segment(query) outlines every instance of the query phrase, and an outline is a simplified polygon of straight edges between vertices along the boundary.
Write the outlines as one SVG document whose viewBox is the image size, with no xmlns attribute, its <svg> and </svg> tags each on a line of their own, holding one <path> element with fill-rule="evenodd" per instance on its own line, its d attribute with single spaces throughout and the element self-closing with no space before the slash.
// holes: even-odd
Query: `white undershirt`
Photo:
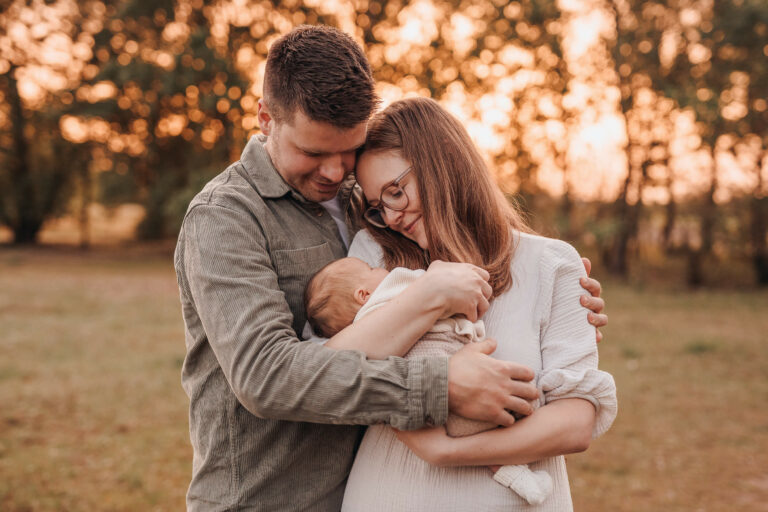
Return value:
<svg viewBox="0 0 768 512">
<path fill-rule="evenodd" d="M 344 214 L 338 196 L 333 197 L 335 198 L 320 203 L 328 212 L 336 223 L 343 242 L 347 250 L 349 247 L 349 241 L 347 228 Z"/>
</svg>

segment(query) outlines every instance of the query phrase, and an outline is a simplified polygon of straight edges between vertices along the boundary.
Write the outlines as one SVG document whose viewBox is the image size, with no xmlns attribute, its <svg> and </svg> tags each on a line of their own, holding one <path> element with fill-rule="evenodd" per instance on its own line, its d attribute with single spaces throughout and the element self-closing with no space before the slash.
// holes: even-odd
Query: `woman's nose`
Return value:
<svg viewBox="0 0 768 512">
<path fill-rule="evenodd" d="M 383 208 L 383 214 L 384 220 L 390 227 L 397 226 L 401 222 L 403 215 L 403 211 L 394 210 L 384 205 Z"/>
</svg>

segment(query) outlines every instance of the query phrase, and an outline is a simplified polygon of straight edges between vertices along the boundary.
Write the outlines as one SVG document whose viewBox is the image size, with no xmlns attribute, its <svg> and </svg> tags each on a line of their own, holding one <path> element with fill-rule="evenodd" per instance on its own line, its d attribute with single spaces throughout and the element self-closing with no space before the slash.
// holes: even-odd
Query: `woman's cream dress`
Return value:
<svg viewBox="0 0 768 512">
<path fill-rule="evenodd" d="M 498 348 L 492 356 L 525 364 L 536 371 L 537 382 L 546 403 L 562 398 L 583 398 L 596 405 L 597 417 L 593 437 L 599 436 L 609 428 L 615 417 L 617 408 L 615 384 L 611 375 L 597 369 L 598 358 L 594 328 L 587 323 L 587 310 L 580 305 L 579 298 L 584 292 L 578 281 L 586 273 L 577 252 L 566 242 L 520 233 L 512 263 L 513 287 L 494 300 L 484 318 L 488 336 L 497 340 Z M 388 426 L 372 426 L 367 429 L 348 481 L 342 510 L 349 512 L 385 512 L 545 511 L 560 512 L 573 510 L 564 457 L 558 456 L 529 464 L 531 470 L 546 470 L 554 480 L 554 490 L 547 500 L 539 506 L 529 505 L 516 494 L 494 481 L 487 467 L 440 468 L 431 466 L 420 459 L 398 440 Z M 351 245 L 349 254 L 364 260 L 373 266 L 381 266 L 381 250 L 366 231 L 360 231 Z"/>
</svg>

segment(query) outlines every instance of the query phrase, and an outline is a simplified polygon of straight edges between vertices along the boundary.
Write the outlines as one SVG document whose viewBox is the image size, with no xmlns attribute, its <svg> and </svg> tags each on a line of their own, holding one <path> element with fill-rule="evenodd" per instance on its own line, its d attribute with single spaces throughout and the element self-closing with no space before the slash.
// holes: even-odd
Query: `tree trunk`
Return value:
<svg viewBox="0 0 768 512">
<path fill-rule="evenodd" d="M 672 233 L 675 227 L 677 212 L 677 203 L 676 203 L 673 189 L 674 183 L 674 174 L 667 157 L 661 162 L 667 168 L 667 175 L 665 184 L 668 196 L 668 201 L 665 207 L 665 222 L 662 234 L 663 238 L 662 242 L 665 253 L 669 254 L 672 249 Z"/>
<path fill-rule="evenodd" d="M 13 226 L 12 230 L 14 234 L 14 244 L 18 245 L 37 244 L 37 236 L 42 226 L 42 222 L 36 219 L 22 218 L 19 223 Z"/>
<path fill-rule="evenodd" d="M 626 276 L 628 272 L 628 266 L 627 262 L 628 252 L 628 247 L 631 239 L 636 228 L 636 223 L 634 220 L 634 214 L 638 204 L 632 205 L 628 204 L 629 188 L 631 187 L 633 168 L 630 165 L 622 192 L 616 202 L 614 217 L 619 223 L 619 227 L 610 250 L 606 252 L 607 257 L 606 266 L 610 273 L 620 276 Z"/>
<path fill-rule="evenodd" d="M 714 199 L 718 186 L 718 178 L 717 167 L 713 148 L 712 153 L 712 172 L 710 188 L 705 199 L 701 216 L 701 226 L 700 230 L 701 238 L 701 246 L 697 249 L 689 248 L 689 258 L 688 285 L 692 287 L 698 287 L 705 284 L 703 265 L 705 259 L 711 253 L 714 242 L 714 229 L 716 221 L 717 211 L 717 207 Z"/>
<path fill-rule="evenodd" d="M 91 187 L 92 187 L 90 170 L 87 163 L 83 162 L 80 167 L 81 181 L 81 199 L 79 215 L 79 224 L 80 238 L 79 245 L 81 249 L 87 249 L 90 245 L 90 227 L 89 208 L 92 200 Z"/>
<path fill-rule="evenodd" d="M 756 285 L 763 287 L 768 286 L 768 246 L 766 243 L 766 237 L 768 230 L 768 198 L 763 197 L 759 198 L 756 197 L 752 199 L 752 225 L 751 227 L 753 251 L 753 263 L 756 279 Z"/>
<path fill-rule="evenodd" d="M 694 249 L 688 246 L 687 250 L 688 256 L 687 281 L 688 286 L 692 288 L 698 288 L 704 284 L 703 262 L 704 256 L 702 249 Z"/>
<path fill-rule="evenodd" d="M 762 178 L 761 167 L 764 158 L 758 159 L 758 166 L 757 170 L 758 182 L 755 191 L 751 200 L 751 211 L 750 234 L 751 242 L 753 253 L 753 263 L 757 285 L 763 287 L 768 286 L 768 243 L 765 241 L 768 234 L 768 197 L 764 197 L 763 190 L 764 183 Z"/>
<path fill-rule="evenodd" d="M 25 244 L 36 243 L 38 233 L 42 225 L 42 220 L 37 213 L 37 208 L 32 180 L 30 174 L 30 169 L 27 143 L 24 130 L 26 124 L 15 74 L 17 67 L 12 64 L 7 74 L 9 85 L 8 103 L 10 104 L 10 115 L 12 128 L 13 146 L 10 168 L 11 185 L 12 189 L 9 224 L 14 234 L 14 244 Z"/>
<path fill-rule="evenodd" d="M 672 248 L 671 234 L 674 229 L 677 211 L 677 206 L 673 198 L 671 196 L 666 206 L 666 217 L 663 232 L 663 239 L 664 249 L 666 253 L 670 252 Z"/>
</svg>

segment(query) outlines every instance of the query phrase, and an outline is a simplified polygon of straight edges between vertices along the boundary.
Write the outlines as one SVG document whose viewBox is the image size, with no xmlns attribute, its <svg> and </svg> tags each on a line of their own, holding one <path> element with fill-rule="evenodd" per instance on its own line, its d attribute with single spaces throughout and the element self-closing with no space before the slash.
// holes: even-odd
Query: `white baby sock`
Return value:
<svg viewBox="0 0 768 512">
<path fill-rule="evenodd" d="M 552 479 L 548 473 L 544 471 L 532 471 L 525 465 L 507 465 L 501 467 L 494 475 L 494 480 L 503 485 L 510 488 L 518 494 L 530 504 L 535 505 L 541 504 L 552 491 L 553 487 Z"/>
</svg>

